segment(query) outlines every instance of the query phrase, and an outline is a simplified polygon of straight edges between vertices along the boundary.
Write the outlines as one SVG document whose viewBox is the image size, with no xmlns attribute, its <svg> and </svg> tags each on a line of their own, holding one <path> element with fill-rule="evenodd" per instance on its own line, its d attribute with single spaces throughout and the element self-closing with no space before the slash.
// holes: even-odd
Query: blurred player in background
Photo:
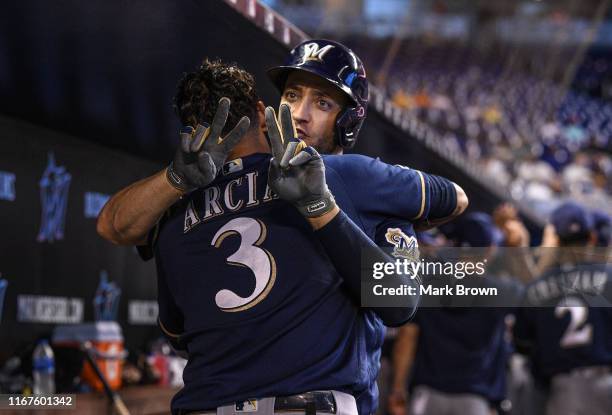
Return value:
<svg viewBox="0 0 612 415">
<path fill-rule="evenodd" d="M 512 309 L 506 308 L 450 307 L 420 308 L 413 321 L 400 329 L 393 352 L 393 388 L 388 403 L 389 412 L 393 415 L 443 414 L 448 415 L 489 415 L 506 398 L 506 368 L 511 349 L 506 320 Z M 471 213 L 459 220 L 453 235 L 456 246 L 487 247 L 488 259 L 492 257 L 502 237 L 489 215 L 482 213 Z M 408 388 L 411 392 L 408 400 Z"/>
<path fill-rule="evenodd" d="M 518 314 L 514 334 L 518 348 L 528 353 L 531 359 L 534 376 L 549 385 L 549 396 L 546 413 L 550 415 L 612 414 L 612 303 L 612 271 L 605 252 L 600 256 L 594 255 L 591 249 L 596 243 L 596 235 L 593 231 L 593 217 L 584 208 L 574 203 L 565 203 L 552 212 L 551 221 L 558 243 L 557 260 L 553 267 L 527 287 L 525 303 L 531 308 L 522 308 Z"/>
</svg>

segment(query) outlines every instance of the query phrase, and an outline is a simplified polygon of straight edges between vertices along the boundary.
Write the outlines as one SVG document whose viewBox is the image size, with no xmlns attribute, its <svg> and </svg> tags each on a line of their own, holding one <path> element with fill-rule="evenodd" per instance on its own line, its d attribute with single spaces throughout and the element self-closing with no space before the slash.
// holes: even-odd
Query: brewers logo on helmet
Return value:
<svg viewBox="0 0 612 415">
<path fill-rule="evenodd" d="M 368 85 L 364 66 L 359 58 L 348 48 L 336 42 L 325 40 L 308 40 L 300 44 L 293 49 L 285 65 L 272 68 L 267 72 L 271 80 L 282 93 L 289 73 L 294 70 L 303 70 L 319 76 L 326 80 L 346 94 L 350 99 L 351 103 L 338 116 L 336 120 L 336 131 L 335 135 L 339 145 L 345 148 L 350 148 L 355 144 L 357 136 L 365 118 L 369 96 Z"/>
</svg>

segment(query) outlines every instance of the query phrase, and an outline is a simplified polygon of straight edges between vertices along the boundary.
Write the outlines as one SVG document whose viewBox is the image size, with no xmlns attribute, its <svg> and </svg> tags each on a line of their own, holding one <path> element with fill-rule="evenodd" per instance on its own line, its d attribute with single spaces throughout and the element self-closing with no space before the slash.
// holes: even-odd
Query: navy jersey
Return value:
<svg viewBox="0 0 612 415">
<path fill-rule="evenodd" d="M 538 377 L 546 379 L 556 374 L 567 372 L 579 367 L 598 365 L 612 365 L 612 287 L 612 268 L 602 264 L 578 264 L 571 266 L 557 267 L 548 271 L 544 275 L 528 285 L 525 294 L 525 305 L 531 308 L 521 308 L 517 316 L 514 335 L 517 343 L 531 350 L 534 374 Z"/>
<path fill-rule="evenodd" d="M 506 328 L 505 319 L 510 310 L 500 308 L 421 308 L 413 319 L 419 327 L 418 345 L 411 377 L 411 386 L 426 385 L 445 393 L 470 393 L 482 396 L 490 402 L 495 403 L 504 399 L 506 391 L 506 366 L 511 350 Z"/>
<path fill-rule="evenodd" d="M 188 350 L 189 360 L 184 372 L 185 387 L 173 398 L 172 409 L 198 410 L 212 408 L 245 398 L 292 394 L 315 389 L 336 389 L 350 393 L 364 389 L 368 380 L 361 363 L 364 359 L 364 323 L 358 316 L 358 310 L 340 287 L 340 277 L 329 261 L 323 260 L 325 255 L 310 226 L 293 207 L 274 197 L 267 186 L 268 154 L 258 154 L 236 161 L 209 187 L 194 192 L 170 213 L 160 226 L 155 247 L 159 281 L 160 325 L 169 337 L 177 336 Z"/>
<path fill-rule="evenodd" d="M 327 182 L 339 205 L 368 236 L 374 237 L 380 224 L 389 218 L 413 222 L 419 220 L 434 219 L 450 215 L 456 206 L 456 194 L 451 182 L 436 176 L 426 174 L 403 166 L 386 164 L 377 159 L 355 154 L 338 156 L 334 155 L 323 156 L 325 164 Z"/>
<path fill-rule="evenodd" d="M 296 393 L 311 389 L 332 388 L 343 390 L 357 396 L 360 413 L 374 412 L 376 399 L 375 380 L 378 369 L 378 355 L 384 334 L 384 326 L 371 312 L 360 311 L 339 288 L 340 279 L 328 261 L 312 261 L 325 256 L 307 223 L 296 210 L 279 200 L 275 200 L 266 183 L 270 154 L 257 154 L 227 163 L 223 170 L 224 174 L 208 187 L 197 191 L 174 208 L 159 228 L 156 249 L 159 278 L 160 325 L 170 338 L 177 337 L 188 347 L 190 359 L 184 373 L 185 387 L 173 400 L 173 408 L 192 409 L 210 408 L 242 398 Z M 346 164 L 338 157 L 325 157 L 328 184 L 340 207 L 373 239 L 386 214 L 412 219 L 424 217 L 428 209 L 427 176 L 413 170 L 390 166 L 366 157 L 341 156 L 345 160 L 355 159 L 361 163 Z M 387 205 L 384 199 L 378 198 L 379 208 L 363 200 L 370 190 L 378 190 L 385 179 L 407 194 L 405 207 L 396 201 Z M 369 169 L 370 180 L 358 186 L 352 182 L 364 168 Z M 402 173 L 393 183 L 389 169 Z M 263 362 L 278 361 L 278 367 L 267 367 Z"/>
<path fill-rule="evenodd" d="M 456 206 L 456 193 L 450 181 L 399 165 L 390 165 L 364 155 L 351 154 L 342 156 L 334 155 L 323 155 L 326 169 L 326 181 L 339 207 L 379 246 L 393 248 L 393 256 L 411 255 L 418 248 L 412 223 L 418 220 L 435 219 L 450 215 Z M 381 352 L 384 341 L 386 328 L 382 322 L 373 312 L 365 310 L 363 315 L 366 331 L 366 359 L 363 363 L 369 378 L 369 387 L 356 398 L 360 413 L 372 413 L 376 411 L 378 403 L 378 391 L 376 380 L 380 367 Z"/>
<path fill-rule="evenodd" d="M 386 327 L 381 320 L 374 312 L 367 310 L 362 311 L 366 334 L 365 342 L 366 352 L 366 361 L 363 362 L 367 372 L 369 381 L 368 389 L 357 397 L 357 402 L 361 413 L 373 413 L 377 410 L 379 393 L 376 380 L 380 369 L 383 346 L 385 342 Z M 388 219 L 379 223 L 373 239 L 378 246 L 394 249 L 390 253 L 397 257 L 402 257 L 404 252 L 414 254 L 418 249 L 412 223 L 403 221 Z"/>
</svg>

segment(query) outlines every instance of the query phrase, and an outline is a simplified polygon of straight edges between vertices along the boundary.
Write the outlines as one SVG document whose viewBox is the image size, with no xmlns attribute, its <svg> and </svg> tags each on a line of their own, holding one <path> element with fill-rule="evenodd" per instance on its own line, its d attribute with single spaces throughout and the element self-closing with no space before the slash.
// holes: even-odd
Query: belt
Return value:
<svg viewBox="0 0 612 415">
<path fill-rule="evenodd" d="M 314 415 L 321 413 L 337 414 L 338 407 L 334 395 L 333 391 L 312 391 L 299 394 L 287 396 L 281 396 L 272 398 L 252 399 L 237 402 L 214 409 L 210 409 L 193 411 L 179 410 L 178 415 L 214 415 L 221 414 L 226 415 L 231 414 L 240 415 L 269 414 L 271 411 L 265 408 L 272 408 L 273 403 L 273 412 L 301 412 L 307 415 Z"/>
<path fill-rule="evenodd" d="M 318 412 L 322 412 L 336 414 L 337 410 L 336 403 L 333 393 L 330 391 L 314 391 L 295 395 L 280 397 L 276 397 L 274 405 L 274 410 L 279 412 L 288 411 L 304 411 L 308 415 L 313 415 Z"/>
</svg>

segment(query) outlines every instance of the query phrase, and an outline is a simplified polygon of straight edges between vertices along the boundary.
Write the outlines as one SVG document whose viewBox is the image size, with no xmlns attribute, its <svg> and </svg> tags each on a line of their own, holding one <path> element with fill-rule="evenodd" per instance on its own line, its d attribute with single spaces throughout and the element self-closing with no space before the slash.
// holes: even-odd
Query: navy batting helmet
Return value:
<svg viewBox="0 0 612 415">
<path fill-rule="evenodd" d="M 292 50 L 285 65 L 271 68 L 267 74 L 282 94 L 289 72 L 296 70 L 303 70 L 322 77 L 347 95 L 351 102 L 338 116 L 336 120 L 336 139 L 339 145 L 344 148 L 350 148 L 355 144 L 357 136 L 365 118 L 369 96 L 368 84 L 364 67 L 361 61 L 354 52 L 340 43 L 321 39 L 304 41 Z"/>
</svg>

